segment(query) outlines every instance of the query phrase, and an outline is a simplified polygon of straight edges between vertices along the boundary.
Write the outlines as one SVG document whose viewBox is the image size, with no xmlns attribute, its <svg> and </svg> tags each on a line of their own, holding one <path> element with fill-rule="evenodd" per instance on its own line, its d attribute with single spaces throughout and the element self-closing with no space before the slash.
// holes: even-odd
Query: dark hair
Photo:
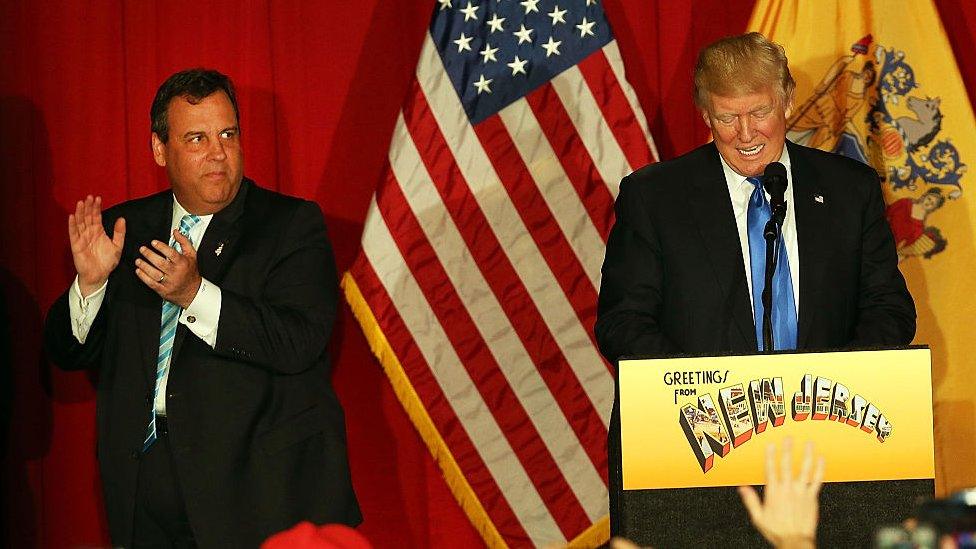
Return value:
<svg viewBox="0 0 976 549">
<path fill-rule="evenodd" d="M 917 201 L 920 202 L 927 197 L 931 196 L 935 198 L 937 202 L 936 210 L 937 209 L 943 206 L 947 198 L 942 193 L 940 188 L 936 187 L 930 187 L 919 197 L 918 197 Z"/>
<path fill-rule="evenodd" d="M 195 68 L 182 71 L 171 75 L 158 89 L 150 109 L 151 131 L 155 133 L 163 143 L 167 143 L 169 130 L 167 116 L 169 103 L 175 98 L 180 97 L 195 105 L 205 98 L 219 91 L 226 93 L 233 107 L 235 113 L 235 117 L 239 122 L 239 115 L 238 106 L 232 82 L 227 76 L 215 70 L 200 68 Z"/>
</svg>

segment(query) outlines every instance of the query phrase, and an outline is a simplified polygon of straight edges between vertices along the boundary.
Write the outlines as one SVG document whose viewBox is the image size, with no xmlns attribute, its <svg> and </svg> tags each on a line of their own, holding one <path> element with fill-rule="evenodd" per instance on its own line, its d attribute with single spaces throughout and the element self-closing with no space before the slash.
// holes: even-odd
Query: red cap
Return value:
<svg viewBox="0 0 976 549">
<path fill-rule="evenodd" d="M 874 39 L 870 33 L 859 40 L 859 41 L 852 45 L 851 50 L 856 54 L 861 54 L 863 55 L 867 53 L 868 49 Z"/>
<path fill-rule="evenodd" d="M 307 521 L 303 521 L 289 529 L 278 533 L 270 537 L 261 545 L 261 549 L 372 549 L 371 544 L 364 536 L 352 528 L 339 524 L 332 524 L 317 526 Z"/>
</svg>

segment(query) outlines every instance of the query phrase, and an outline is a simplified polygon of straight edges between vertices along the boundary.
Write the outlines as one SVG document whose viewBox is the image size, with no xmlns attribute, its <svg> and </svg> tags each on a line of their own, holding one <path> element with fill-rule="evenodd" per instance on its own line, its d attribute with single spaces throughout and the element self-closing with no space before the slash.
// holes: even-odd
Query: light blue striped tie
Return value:
<svg viewBox="0 0 976 549">
<path fill-rule="evenodd" d="M 155 403 L 162 381 L 167 374 L 169 367 L 173 344 L 181 309 L 178 305 L 163 300 L 161 312 L 161 322 L 160 337 L 153 400 L 150 404 L 150 419 L 143 447 L 143 452 L 147 451 L 157 439 L 156 424 Z M 183 216 L 180 221 L 179 232 L 189 239 L 189 231 L 200 221 L 200 217 L 189 214 Z M 171 236 L 169 245 L 181 252 L 181 245 Z"/>
</svg>

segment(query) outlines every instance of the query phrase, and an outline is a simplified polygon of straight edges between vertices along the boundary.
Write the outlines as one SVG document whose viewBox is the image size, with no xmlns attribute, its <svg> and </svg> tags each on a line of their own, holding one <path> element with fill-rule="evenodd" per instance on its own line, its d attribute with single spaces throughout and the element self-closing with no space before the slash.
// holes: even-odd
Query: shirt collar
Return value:
<svg viewBox="0 0 976 549">
<path fill-rule="evenodd" d="M 173 213 L 171 221 L 171 228 L 178 228 L 181 220 L 184 216 L 190 214 L 179 202 L 174 193 L 173 196 Z M 191 231 L 191 234 L 196 234 L 196 229 L 202 229 L 208 225 L 214 214 L 207 214 L 198 216 L 200 219 Z"/>
<path fill-rule="evenodd" d="M 174 193 L 173 195 L 173 221 L 174 225 L 178 223 L 184 215 L 191 215 L 179 202 Z M 198 216 L 201 221 L 208 220 L 212 218 L 214 214 L 208 214 Z"/>
</svg>

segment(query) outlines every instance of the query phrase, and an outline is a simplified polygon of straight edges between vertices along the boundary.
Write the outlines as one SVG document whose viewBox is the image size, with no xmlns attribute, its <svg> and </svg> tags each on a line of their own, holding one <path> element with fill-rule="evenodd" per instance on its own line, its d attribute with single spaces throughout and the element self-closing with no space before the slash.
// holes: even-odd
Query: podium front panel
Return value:
<svg viewBox="0 0 976 549">
<path fill-rule="evenodd" d="M 868 541 L 874 525 L 905 519 L 920 496 L 931 496 L 934 485 L 934 454 L 930 352 L 927 348 L 811 353 L 782 353 L 741 356 L 622 360 L 619 365 L 619 437 L 611 436 L 611 468 L 621 472 L 623 490 L 613 494 L 620 505 L 611 510 L 618 533 L 665 548 L 725 539 L 749 546 L 759 542 L 733 486 L 763 484 L 766 446 L 792 439 L 797 471 L 806 441 L 813 441 L 817 454 L 825 457 L 826 465 L 822 505 L 822 539 L 859 546 Z"/>
</svg>

